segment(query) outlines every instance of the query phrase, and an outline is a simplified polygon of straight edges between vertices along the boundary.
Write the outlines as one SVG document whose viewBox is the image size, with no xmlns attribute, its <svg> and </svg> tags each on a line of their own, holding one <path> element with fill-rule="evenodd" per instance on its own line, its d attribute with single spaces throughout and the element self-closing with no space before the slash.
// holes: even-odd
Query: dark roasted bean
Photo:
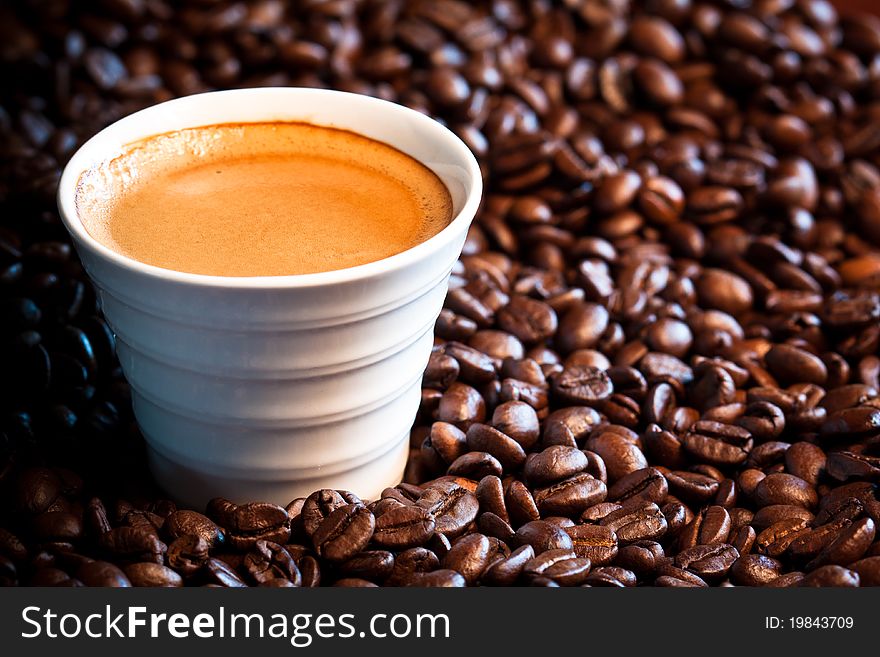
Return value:
<svg viewBox="0 0 880 657">
<path fill-rule="evenodd" d="M 607 527 L 585 524 L 581 524 L 563 529 L 571 538 L 574 552 L 577 556 L 587 558 L 595 565 L 604 565 L 612 562 L 618 554 L 618 542 L 616 533 Z"/>
<path fill-rule="evenodd" d="M 208 562 L 210 545 L 204 538 L 194 535 L 185 535 L 176 539 L 168 546 L 167 555 L 167 561 L 169 566 L 185 578 L 189 578 L 201 569 Z"/>
<path fill-rule="evenodd" d="M 612 530 L 616 533 L 621 543 L 630 543 L 642 540 L 653 540 L 661 537 L 665 534 L 668 527 L 665 518 L 657 505 L 649 501 L 636 504 L 632 504 L 611 513 L 602 518 L 599 524 Z"/>
<path fill-rule="evenodd" d="M 638 446 L 627 440 L 619 434 L 600 428 L 598 434 L 591 436 L 584 445 L 587 449 L 599 455 L 606 466 L 609 482 L 613 484 L 622 478 L 634 472 L 646 469 L 648 465 L 646 458 Z"/>
<path fill-rule="evenodd" d="M 530 545 L 534 550 L 538 556 L 548 550 L 572 550 L 573 542 L 569 535 L 561 528 L 548 522 L 539 520 L 529 522 L 521 526 L 516 532 L 514 542 L 518 545 Z"/>
<path fill-rule="evenodd" d="M 682 445 L 692 455 L 711 464 L 721 466 L 728 466 L 741 464 L 747 459 L 753 443 L 750 433 L 741 427 L 710 421 L 699 421 L 694 424 L 682 439 Z"/>
<path fill-rule="evenodd" d="M 163 525 L 163 532 L 168 539 L 172 541 L 187 535 L 197 536 L 203 539 L 210 547 L 214 547 L 223 542 L 224 538 L 221 528 L 207 517 L 194 511 L 180 510 L 174 512 L 167 517 Z"/>
<path fill-rule="evenodd" d="M 576 448 L 558 445 L 553 445 L 540 452 L 531 454 L 526 460 L 524 470 L 527 481 L 533 485 L 544 485 L 553 483 L 576 474 L 586 469 L 588 462 L 587 458 L 581 451 Z"/>
<path fill-rule="evenodd" d="M 491 426 L 475 423 L 468 428 L 467 435 L 467 444 L 469 449 L 478 452 L 487 452 L 497 459 L 505 471 L 515 471 L 523 465 L 526 459 L 526 454 L 522 447 L 517 441 Z"/>
<path fill-rule="evenodd" d="M 394 555 L 390 552 L 379 550 L 373 550 L 360 553 L 337 565 L 339 570 L 349 576 L 365 578 L 371 581 L 383 581 L 391 574 L 395 562 Z"/>
<path fill-rule="evenodd" d="M 640 470 L 634 471 L 618 479 L 608 492 L 608 498 L 622 504 L 631 500 L 640 499 L 660 504 L 665 501 L 668 490 L 667 480 L 660 471 L 655 468 L 647 468 Z"/>
<path fill-rule="evenodd" d="M 441 562 L 441 566 L 460 573 L 468 585 L 474 585 L 479 579 L 489 564 L 490 554 L 490 540 L 482 534 L 470 534 L 457 541 L 451 548 Z"/>
<path fill-rule="evenodd" d="M 91 587 L 103 587 L 124 588 L 133 586 L 131 582 L 122 570 L 116 566 L 108 562 L 102 561 L 91 561 L 82 565 L 76 572 L 76 578 L 81 581 L 83 585 Z"/>
<path fill-rule="evenodd" d="M 435 530 L 435 521 L 432 515 L 423 508 L 416 506 L 401 506 L 381 515 L 376 519 L 373 540 L 379 546 L 397 549 L 417 546 L 428 540 Z"/>
<path fill-rule="evenodd" d="M 818 497 L 815 489 L 806 482 L 798 477 L 783 473 L 772 473 L 760 481 L 755 491 L 754 496 L 757 503 L 761 506 L 773 504 L 790 504 L 810 509 L 816 506 Z"/>
<path fill-rule="evenodd" d="M 476 518 L 480 505 L 476 495 L 462 487 L 457 485 L 450 488 L 430 488 L 421 495 L 416 502 L 417 506 L 426 510 L 433 521 L 433 530 L 451 539 L 461 535 Z"/>
<path fill-rule="evenodd" d="M 724 577 L 740 555 L 731 545 L 721 543 L 710 545 L 699 545 L 682 551 L 675 557 L 675 565 L 690 571 L 708 581 L 714 581 Z"/>
<path fill-rule="evenodd" d="M 738 585 L 751 586 L 761 586 L 769 584 L 780 576 L 782 568 L 782 563 L 776 559 L 760 555 L 751 555 L 747 554 L 740 557 L 733 563 L 730 569 L 731 580 Z"/>
<path fill-rule="evenodd" d="M 535 555 L 535 550 L 530 544 L 526 544 L 519 547 L 511 553 L 509 557 L 498 561 L 488 567 L 483 576 L 484 582 L 490 585 L 500 586 L 511 585 L 517 581 L 525 566 Z"/>
<path fill-rule="evenodd" d="M 555 483 L 545 488 L 539 488 L 534 491 L 534 499 L 539 511 L 543 516 L 556 515 L 575 518 L 580 516 L 584 509 L 605 500 L 607 492 L 605 484 L 588 473 L 581 473 Z"/>
<path fill-rule="evenodd" d="M 259 540 L 265 540 L 283 544 L 290 538 L 290 520 L 285 509 L 277 505 L 262 502 L 237 505 L 222 498 L 215 498 L 208 503 L 208 516 L 213 516 L 226 531 L 227 541 L 236 549 L 243 550 L 251 548 Z"/>
<path fill-rule="evenodd" d="M 803 579 L 798 582 L 797 586 L 804 587 L 858 587 L 860 580 L 857 572 L 835 565 L 828 565 L 819 568 L 806 575 Z"/>
<path fill-rule="evenodd" d="M 311 537 L 317 554 L 331 562 L 345 561 L 364 549 L 372 537 L 375 526 L 375 519 L 372 513 L 362 505 L 356 504 L 348 504 L 336 509 L 323 520 Z"/>
</svg>

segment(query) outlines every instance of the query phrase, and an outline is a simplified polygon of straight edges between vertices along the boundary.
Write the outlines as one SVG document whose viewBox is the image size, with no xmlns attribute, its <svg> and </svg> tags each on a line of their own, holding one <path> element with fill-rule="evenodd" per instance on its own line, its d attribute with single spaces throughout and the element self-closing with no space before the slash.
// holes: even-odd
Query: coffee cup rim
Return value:
<svg viewBox="0 0 880 657">
<path fill-rule="evenodd" d="M 445 126 L 422 113 L 394 102 L 346 91 L 303 87 L 258 87 L 207 92 L 176 98 L 141 109 L 108 125 L 80 146 L 64 167 L 58 186 L 57 202 L 62 222 L 75 239 L 78 246 L 117 266 L 148 277 L 196 287 L 277 289 L 319 287 L 354 282 L 403 269 L 440 251 L 464 231 L 476 213 L 482 197 L 482 175 L 475 156 L 459 137 Z M 110 155 L 103 143 L 111 140 L 114 134 L 150 115 L 171 109 L 176 105 L 206 102 L 221 102 L 232 96 L 254 96 L 254 101 L 274 101 L 333 96 L 340 102 L 355 102 L 389 113 L 392 121 L 394 114 L 405 116 L 427 134 L 446 141 L 456 154 L 456 165 L 465 169 L 469 180 L 465 200 L 446 227 L 428 239 L 406 250 L 382 259 L 351 267 L 313 273 L 270 276 L 229 276 L 183 272 L 145 263 L 117 252 L 101 243 L 87 231 L 76 210 L 76 188 L 82 173 L 100 159 L 101 152 Z M 190 127 L 216 125 L 214 120 L 202 124 L 194 123 Z M 162 129 L 144 135 L 141 139 L 164 133 Z M 259 122 L 230 118 L 228 122 Z M 284 121 L 283 117 L 271 120 Z"/>
</svg>

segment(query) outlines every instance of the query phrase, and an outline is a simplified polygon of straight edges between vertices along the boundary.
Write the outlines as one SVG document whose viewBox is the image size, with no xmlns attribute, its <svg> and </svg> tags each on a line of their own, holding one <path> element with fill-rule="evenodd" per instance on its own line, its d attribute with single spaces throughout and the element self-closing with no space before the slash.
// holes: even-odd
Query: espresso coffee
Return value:
<svg viewBox="0 0 880 657">
<path fill-rule="evenodd" d="M 386 258 L 415 246 L 441 231 L 451 220 L 452 204 L 449 192 L 437 176 L 420 162 L 388 145 L 348 131 L 302 123 L 276 122 L 204 126 L 154 136 L 131 145 L 121 154 L 86 171 L 78 181 L 76 209 L 88 233 L 108 248 L 138 261 L 176 271 L 224 276 L 271 276 L 312 273 L 347 268 Z"/>
</svg>

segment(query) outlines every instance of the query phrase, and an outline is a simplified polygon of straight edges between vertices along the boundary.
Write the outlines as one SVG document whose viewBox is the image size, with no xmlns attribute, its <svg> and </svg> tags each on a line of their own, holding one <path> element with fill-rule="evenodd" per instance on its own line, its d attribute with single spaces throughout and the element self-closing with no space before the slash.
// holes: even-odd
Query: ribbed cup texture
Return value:
<svg viewBox="0 0 880 657">
<path fill-rule="evenodd" d="M 481 175 L 474 157 L 454 134 L 417 112 L 377 99 L 327 90 L 272 88 L 217 92 L 173 100 L 124 118 L 92 138 L 71 158 L 59 185 L 59 208 L 116 336 L 118 356 L 132 390 L 135 414 L 149 446 L 151 466 L 158 482 L 171 496 L 196 508 L 217 495 L 240 500 L 258 499 L 284 503 L 319 488 L 345 488 L 365 497 L 377 497 L 382 489 L 399 481 L 406 462 L 409 430 L 419 406 L 421 376 L 430 355 L 433 326 L 446 294 L 449 274 L 461 250 L 480 198 Z M 231 278 L 192 275 L 155 268 L 123 257 L 94 242 L 77 218 L 74 199 L 79 174 L 138 139 L 178 129 L 222 123 L 293 119 L 348 129 L 388 143 L 426 164 L 440 177 L 452 195 L 454 218 L 448 227 L 424 243 L 390 258 L 347 270 L 289 277 Z"/>
</svg>

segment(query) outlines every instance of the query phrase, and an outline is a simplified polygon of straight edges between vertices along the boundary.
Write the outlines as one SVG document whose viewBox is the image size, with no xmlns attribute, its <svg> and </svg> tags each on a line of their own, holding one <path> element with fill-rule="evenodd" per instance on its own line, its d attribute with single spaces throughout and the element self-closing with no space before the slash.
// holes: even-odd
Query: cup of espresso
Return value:
<svg viewBox="0 0 880 657">
<path fill-rule="evenodd" d="M 264 88 L 215 92 L 180 98 L 137 112 L 104 129 L 76 151 L 62 174 L 58 196 L 59 209 L 116 337 L 117 353 L 132 390 L 134 413 L 146 440 L 151 470 L 160 486 L 180 502 L 197 506 L 216 496 L 284 503 L 320 488 L 347 489 L 370 499 L 401 479 L 408 452 L 409 431 L 419 405 L 422 375 L 433 344 L 433 327 L 447 292 L 448 280 L 480 201 L 482 181 L 475 157 L 451 131 L 416 111 L 382 100 L 338 91 L 290 88 Z"/>
</svg>

